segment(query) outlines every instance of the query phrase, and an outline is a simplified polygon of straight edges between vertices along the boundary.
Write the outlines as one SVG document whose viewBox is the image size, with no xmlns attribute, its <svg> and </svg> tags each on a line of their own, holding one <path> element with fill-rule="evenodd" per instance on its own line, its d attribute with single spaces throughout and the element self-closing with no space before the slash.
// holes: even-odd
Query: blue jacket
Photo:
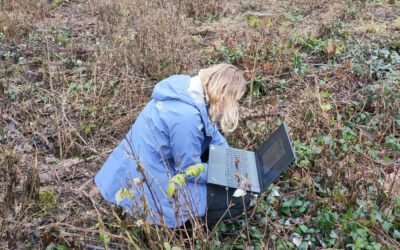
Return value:
<svg viewBox="0 0 400 250">
<path fill-rule="evenodd" d="M 109 202 L 116 203 L 115 194 L 122 188 L 126 187 L 133 191 L 133 199 L 124 198 L 119 204 L 128 212 L 137 219 L 147 217 L 147 220 L 159 224 L 165 223 L 171 228 L 181 225 L 191 216 L 201 217 L 205 215 L 207 191 L 206 181 L 208 165 L 204 163 L 206 171 L 196 178 L 188 179 L 177 200 L 168 197 L 166 191 L 171 177 L 179 173 L 184 173 L 187 167 L 201 162 L 200 155 L 212 144 L 228 146 L 225 139 L 219 132 L 215 123 L 211 123 L 208 113 L 206 104 L 194 101 L 188 91 L 191 76 L 183 75 L 175 75 L 163 80 L 156 85 L 152 95 L 152 100 L 148 103 L 140 114 L 122 142 L 116 147 L 95 177 L 95 182 L 103 197 Z M 146 180 L 144 179 L 137 162 L 141 163 Z M 142 196 L 147 197 L 148 205 L 143 201 Z M 141 180 L 141 184 L 137 184 L 137 180 Z M 136 184 L 131 182 L 136 179 Z"/>
</svg>

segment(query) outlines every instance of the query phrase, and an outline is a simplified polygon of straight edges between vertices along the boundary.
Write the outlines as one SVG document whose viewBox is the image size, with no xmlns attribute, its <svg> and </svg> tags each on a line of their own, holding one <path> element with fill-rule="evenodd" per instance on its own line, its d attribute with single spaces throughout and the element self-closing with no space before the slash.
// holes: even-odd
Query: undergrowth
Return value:
<svg viewBox="0 0 400 250">
<path fill-rule="evenodd" d="M 89 248 L 102 246 L 106 248 L 217 249 L 314 249 L 318 248 L 355 249 L 400 249 L 399 130 L 400 126 L 400 59 L 397 38 L 386 34 L 399 29 L 387 23 L 386 33 L 368 29 L 362 33 L 353 28 L 371 9 L 390 10 L 396 6 L 382 1 L 348 1 L 331 4 L 326 1 L 290 1 L 292 7 L 273 1 L 228 1 L 223 4 L 219 1 L 104 1 L 0 1 L 0 174 L 0 195 L 2 210 L 0 221 L 1 248 L 30 248 L 35 247 L 52 249 Z M 220 222 L 216 227 L 207 229 L 200 220 L 193 218 L 192 227 L 173 230 L 152 225 L 143 220 L 135 220 L 120 209 L 100 202 L 99 196 L 85 188 L 103 161 L 91 161 L 113 147 L 124 135 L 149 98 L 154 84 L 166 76 L 179 73 L 195 74 L 199 68 L 221 62 L 232 63 L 244 71 L 251 89 L 242 104 L 240 127 L 227 137 L 232 146 L 254 150 L 282 122 L 287 122 L 297 157 L 296 162 L 265 192 L 258 197 L 256 204 L 237 220 Z M 64 161 L 75 158 L 90 159 L 70 165 L 72 176 L 58 176 L 65 168 Z M 301 22 L 308 23 L 313 20 L 318 33 L 301 32 Z M 185 185 L 180 176 L 172 180 L 174 189 Z M 76 165 L 85 171 L 75 179 Z M 51 181 L 45 182 L 46 172 L 53 172 Z M 277 11 L 272 15 L 266 11 L 267 7 Z M 337 17 L 335 7 L 344 9 Z M 330 21 L 326 13 L 335 13 Z M 72 23 L 63 22 L 70 16 Z"/>
</svg>

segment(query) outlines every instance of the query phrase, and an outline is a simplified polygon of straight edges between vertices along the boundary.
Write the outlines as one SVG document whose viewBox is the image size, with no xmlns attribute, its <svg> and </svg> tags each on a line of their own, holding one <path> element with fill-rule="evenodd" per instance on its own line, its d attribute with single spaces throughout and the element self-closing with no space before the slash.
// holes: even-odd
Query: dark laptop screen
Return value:
<svg viewBox="0 0 400 250">
<path fill-rule="evenodd" d="M 286 169 L 295 159 L 295 155 L 288 135 L 284 124 L 282 124 L 256 152 L 259 161 L 263 166 L 259 166 L 260 180 L 262 184 L 262 189 L 264 190 Z"/>
</svg>

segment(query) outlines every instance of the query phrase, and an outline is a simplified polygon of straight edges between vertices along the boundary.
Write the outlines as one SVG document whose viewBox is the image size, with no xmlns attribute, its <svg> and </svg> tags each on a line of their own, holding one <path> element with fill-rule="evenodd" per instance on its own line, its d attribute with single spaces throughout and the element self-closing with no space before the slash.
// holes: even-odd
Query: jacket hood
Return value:
<svg viewBox="0 0 400 250">
<path fill-rule="evenodd" d="M 174 75 L 163 80 L 156 84 L 151 97 L 159 101 L 170 100 L 179 100 L 191 105 L 196 106 L 188 91 L 190 79 L 191 77 L 188 75 Z"/>
<path fill-rule="evenodd" d="M 214 134 L 216 129 L 216 124 L 212 124 L 209 117 L 207 105 L 203 103 L 196 103 L 192 98 L 188 90 L 191 76 L 187 75 L 173 75 L 157 83 L 154 89 L 151 98 L 159 101 L 172 100 L 178 100 L 188 104 L 195 107 L 199 112 L 205 128 L 206 135 L 210 136 Z"/>
</svg>

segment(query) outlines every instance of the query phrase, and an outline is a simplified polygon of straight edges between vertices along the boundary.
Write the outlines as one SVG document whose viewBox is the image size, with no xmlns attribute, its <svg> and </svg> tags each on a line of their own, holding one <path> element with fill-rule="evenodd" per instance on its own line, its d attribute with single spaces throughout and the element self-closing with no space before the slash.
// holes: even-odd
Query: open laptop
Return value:
<svg viewBox="0 0 400 250">
<path fill-rule="evenodd" d="M 257 193 L 263 192 L 295 159 L 295 154 L 285 126 L 283 123 L 255 152 L 233 148 L 214 145 L 210 145 L 209 154 L 208 171 L 207 182 L 213 184 L 234 188 L 241 188 L 245 190 Z"/>
</svg>

